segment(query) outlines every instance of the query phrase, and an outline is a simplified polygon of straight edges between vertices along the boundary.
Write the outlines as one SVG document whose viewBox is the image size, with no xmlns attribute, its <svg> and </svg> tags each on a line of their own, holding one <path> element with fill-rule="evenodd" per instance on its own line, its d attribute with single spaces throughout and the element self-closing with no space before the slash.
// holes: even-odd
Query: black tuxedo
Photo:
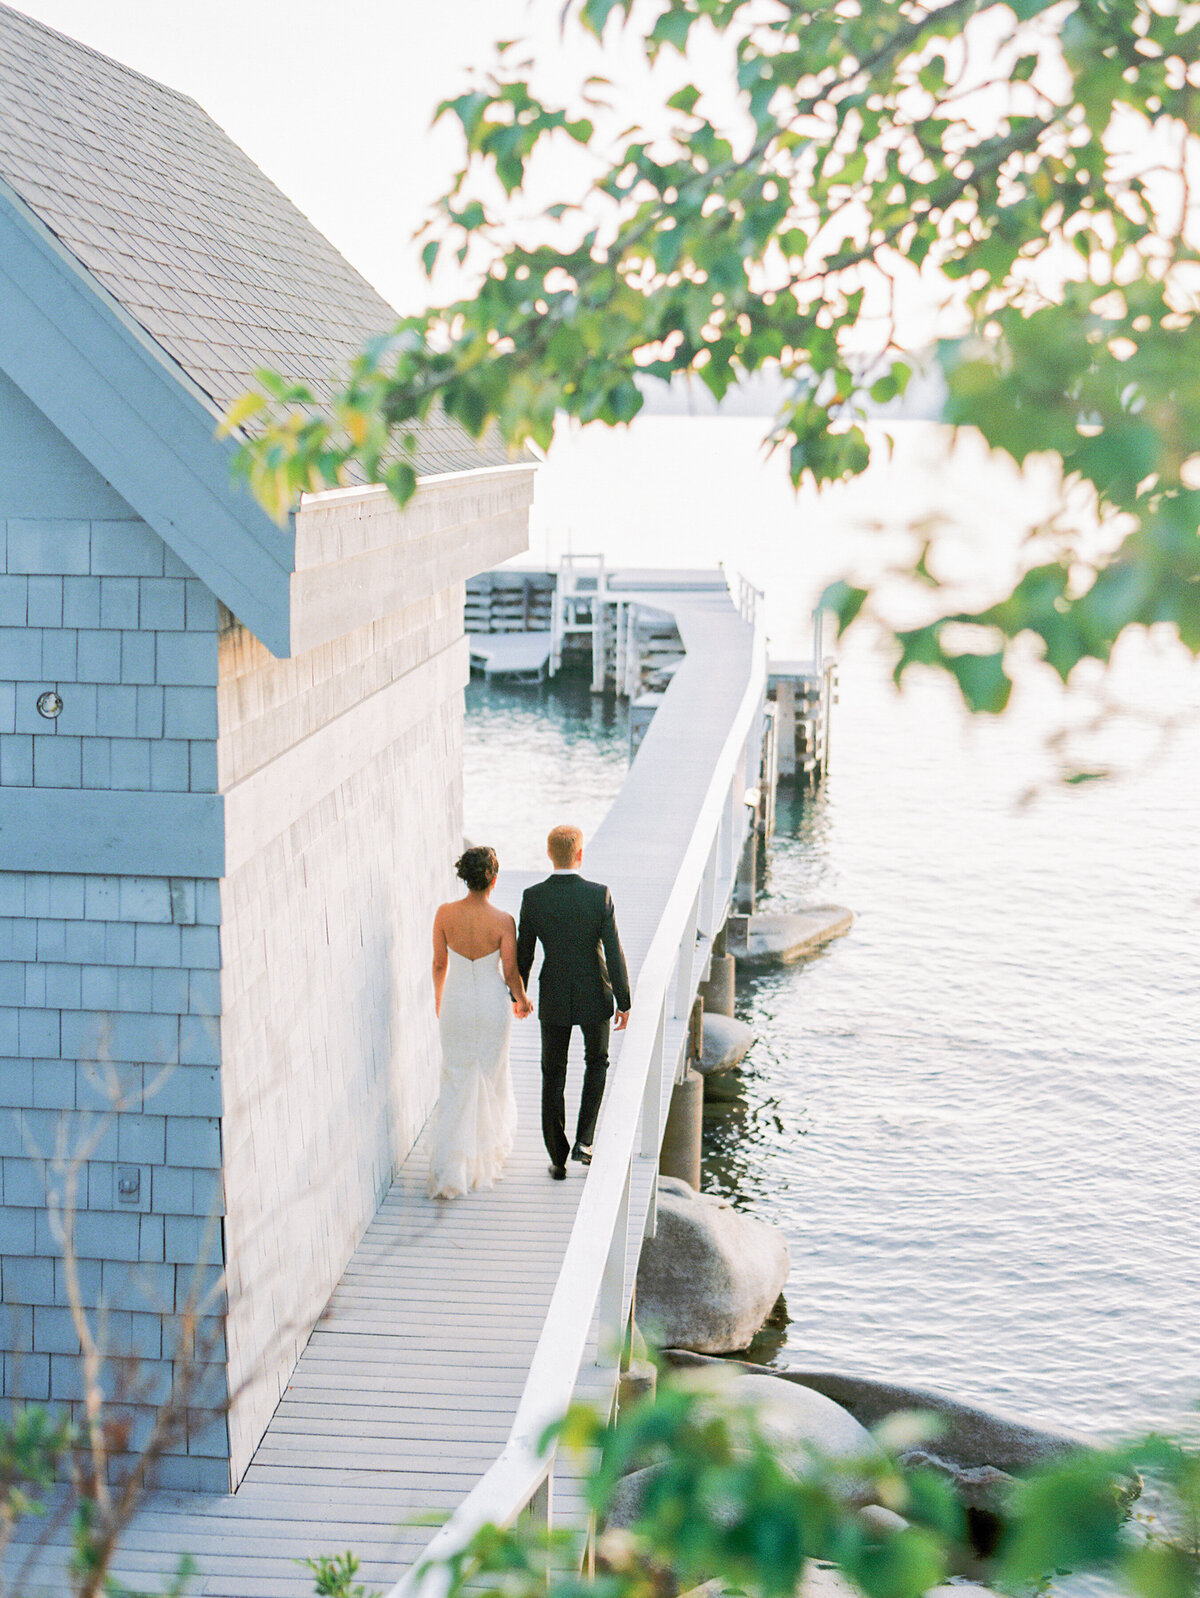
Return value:
<svg viewBox="0 0 1200 1598">
<path fill-rule="evenodd" d="M 609 1022 L 615 1008 L 626 1012 L 631 1006 L 627 968 L 616 925 L 613 901 L 607 887 L 567 872 L 555 874 L 527 889 L 522 900 L 516 954 L 523 982 L 528 982 L 538 942 L 543 949 L 538 1008 L 542 1034 L 543 1132 L 552 1163 L 564 1166 L 570 1149 L 565 1130 L 564 1092 L 571 1027 L 578 1024 L 584 1032 L 585 1074 L 576 1139 L 577 1146 L 590 1149 L 607 1073 Z"/>
</svg>

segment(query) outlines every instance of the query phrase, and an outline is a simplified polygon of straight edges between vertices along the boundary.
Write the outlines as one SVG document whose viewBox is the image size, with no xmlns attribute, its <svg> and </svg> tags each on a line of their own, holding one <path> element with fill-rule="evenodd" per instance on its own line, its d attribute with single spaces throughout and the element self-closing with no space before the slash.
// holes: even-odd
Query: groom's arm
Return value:
<svg viewBox="0 0 1200 1598">
<path fill-rule="evenodd" d="M 536 932 L 534 928 L 532 914 L 528 905 L 528 890 L 522 897 L 517 938 L 517 963 L 522 982 L 527 986 L 532 968 L 536 947 Z"/>
<path fill-rule="evenodd" d="M 631 1007 L 631 999 L 626 961 L 616 925 L 615 910 L 610 891 L 606 888 L 601 936 L 605 959 L 617 1012 L 628 1012 Z"/>
</svg>

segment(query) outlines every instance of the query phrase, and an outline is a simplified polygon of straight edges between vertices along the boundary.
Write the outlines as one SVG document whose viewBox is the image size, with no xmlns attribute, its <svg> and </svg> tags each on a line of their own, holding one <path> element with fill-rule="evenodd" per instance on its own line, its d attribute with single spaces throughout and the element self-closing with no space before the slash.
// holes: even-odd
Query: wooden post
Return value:
<svg viewBox="0 0 1200 1598">
<path fill-rule="evenodd" d="M 703 1101 L 703 1078 L 689 1067 L 674 1087 L 664 1132 L 660 1167 L 663 1175 L 682 1178 L 698 1191 L 700 1186 Z"/>
</svg>

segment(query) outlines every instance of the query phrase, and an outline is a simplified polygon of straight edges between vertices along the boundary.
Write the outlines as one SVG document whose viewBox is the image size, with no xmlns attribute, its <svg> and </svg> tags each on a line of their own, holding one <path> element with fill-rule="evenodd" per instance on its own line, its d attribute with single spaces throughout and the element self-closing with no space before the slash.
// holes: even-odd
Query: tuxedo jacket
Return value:
<svg viewBox="0 0 1200 1598">
<path fill-rule="evenodd" d="M 615 1009 L 627 1011 L 631 1006 L 627 967 L 618 934 L 612 897 L 606 885 L 585 880 L 575 873 L 554 874 L 527 889 L 522 897 L 517 944 L 517 960 L 523 982 L 528 982 L 538 941 L 543 946 L 543 963 L 539 980 L 539 1020 L 560 1025 L 590 1025 L 610 1018 Z"/>
</svg>

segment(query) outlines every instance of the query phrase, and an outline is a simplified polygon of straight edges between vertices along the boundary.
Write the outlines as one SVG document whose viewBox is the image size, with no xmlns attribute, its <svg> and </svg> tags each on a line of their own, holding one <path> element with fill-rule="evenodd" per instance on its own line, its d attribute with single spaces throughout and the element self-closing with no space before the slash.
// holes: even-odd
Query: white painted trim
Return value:
<svg viewBox="0 0 1200 1598">
<path fill-rule="evenodd" d="M 522 476 L 538 470 L 539 461 L 498 466 L 476 468 L 452 472 L 424 474 L 417 478 L 418 493 L 442 486 L 453 486 L 464 482 L 481 484 L 491 479 L 499 481 L 509 476 Z M 386 485 L 373 484 L 364 486 L 356 485 L 302 493 L 300 501 L 300 509 L 317 509 L 350 503 L 359 500 L 390 498 L 390 492 Z"/>
<path fill-rule="evenodd" d="M 289 578 L 296 562 L 293 529 L 277 527 L 230 471 L 236 443 L 214 437 L 212 401 L 39 219 L 36 213 L 0 178 L 0 365 L 30 400 L 157 534 L 276 655 L 288 654 Z"/>
</svg>

